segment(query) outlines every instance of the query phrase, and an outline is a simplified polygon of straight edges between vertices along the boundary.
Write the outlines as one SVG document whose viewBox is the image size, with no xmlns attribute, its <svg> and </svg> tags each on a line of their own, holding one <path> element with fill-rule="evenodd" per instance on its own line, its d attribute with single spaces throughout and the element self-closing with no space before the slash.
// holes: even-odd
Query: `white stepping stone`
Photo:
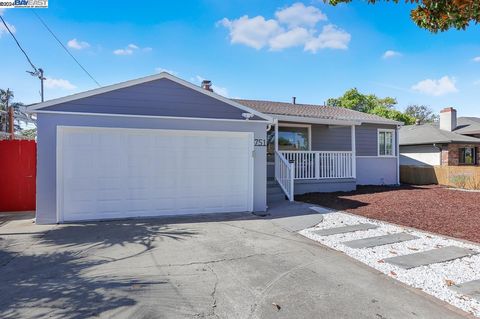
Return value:
<svg viewBox="0 0 480 319">
<path fill-rule="evenodd" d="M 369 248 L 379 246 L 407 241 L 412 240 L 420 238 L 406 233 L 398 233 L 392 234 L 372 237 L 344 242 L 341 243 L 349 247 L 358 249 L 363 248 Z"/>
<path fill-rule="evenodd" d="M 383 260 L 387 263 L 392 264 L 404 269 L 409 269 L 417 267 L 436 263 L 440 263 L 450 261 L 456 259 L 474 255 L 479 253 L 475 251 L 470 249 L 453 246 L 448 246 L 441 248 L 435 249 L 422 252 L 388 258 Z"/>
<path fill-rule="evenodd" d="M 364 224 L 359 224 L 346 226 L 331 228 L 318 230 L 314 231 L 314 233 L 320 236 L 327 236 L 345 233 L 373 229 L 378 228 L 378 226 L 373 224 L 363 223 Z"/>
<path fill-rule="evenodd" d="M 459 284 L 449 287 L 453 290 L 463 295 L 466 295 L 476 299 L 480 300 L 480 280 L 473 280 L 475 281 L 471 281 L 460 284 Z"/>
</svg>

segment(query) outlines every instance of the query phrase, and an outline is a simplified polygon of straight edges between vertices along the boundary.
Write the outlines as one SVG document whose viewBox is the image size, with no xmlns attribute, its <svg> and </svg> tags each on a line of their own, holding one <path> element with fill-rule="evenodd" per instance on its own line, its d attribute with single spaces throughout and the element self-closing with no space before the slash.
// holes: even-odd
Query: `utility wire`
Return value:
<svg viewBox="0 0 480 319">
<path fill-rule="evenodd" d="M 25 56 L 27 60 L 36 73 L 38 72 L 38 70 L 32 62 L 27 54 L 18 41 L 13 33 L 10 29 L 8 25 L 5 21 L 1 15 L 0 14 L 0 18 L 3 23 L 3 24 L 7 30 L 13 38 L 19 48 Z"/>
<path fill-rule="evenodd" d="M 40 16 L 33 9 L 31 10 L 38 19 L 42 24 L 49 32 L 60 45 L 65 51 L 76 63 L 99 87 L 101 87 L 100 83 L 85 69 L 82 65 L 72 54 L 59 39 L 55 34 L 48 26 Z"/>
</svg>

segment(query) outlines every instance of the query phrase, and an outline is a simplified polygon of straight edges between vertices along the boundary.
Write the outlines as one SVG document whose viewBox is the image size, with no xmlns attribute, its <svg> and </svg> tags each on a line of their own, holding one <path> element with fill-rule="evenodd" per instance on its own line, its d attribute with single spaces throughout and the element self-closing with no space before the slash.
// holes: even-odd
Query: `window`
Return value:
<svg viewBox="0 0 480 319">
<path fill-rule="evenodd" d="M 278 144 L 279 150 L 288 151 L 293 151 L 310 150 L 310 142 L 309 138 L 310 134 L 310 126 L 279 126 L 278 131 L 279 136 L 278 139 Z"/>
<path fill-rule="evenodd" d="M 387 130 L 382 129 L 378 130 L 378 156 L 394 156 L 395 154 L 395 131 L 393 130 Z"/>
<path fill-rule="evenodd" d="M 310 131 L 311 129 L 310 125 L 293 124 L 285 125 L 280 124 L 278 128 L 278 147 L 280 151 L 306 151 L 310 150 L 310 135 L 311 137 Z M 267 155 L 273 155 L 275 150 L 275 131 L 273 127 L 268 131 L 267 136 Z"/>
<path fill-rule="evenodd" d="M 468 165 L 476 165 L 476 160 L 477 162 L 476 155 L 476 148 L 474 147 L 466 147 L 464 148 L 460 148 L 459 151 L 459 164 Z"/>
</svg>

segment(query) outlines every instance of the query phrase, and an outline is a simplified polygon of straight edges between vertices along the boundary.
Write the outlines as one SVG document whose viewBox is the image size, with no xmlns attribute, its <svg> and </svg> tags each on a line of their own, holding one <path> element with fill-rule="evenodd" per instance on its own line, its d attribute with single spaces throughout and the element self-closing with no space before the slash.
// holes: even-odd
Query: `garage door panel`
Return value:
<svg viewBox="0 0 480 319">
<path fill-rule="evenodd" d="M 64 220 L 74 220 L 163 215 L 245 211 L 252 210 L 252 178 L 253 162 L 251 156 L 253 137 L 251 133 L 190 131 L 156 130 L 62 127 L 61 132 L 59 158 L 61 162 L 59 166 L 61 178 L 60 191 L 61 214 Z"/>
</svg>

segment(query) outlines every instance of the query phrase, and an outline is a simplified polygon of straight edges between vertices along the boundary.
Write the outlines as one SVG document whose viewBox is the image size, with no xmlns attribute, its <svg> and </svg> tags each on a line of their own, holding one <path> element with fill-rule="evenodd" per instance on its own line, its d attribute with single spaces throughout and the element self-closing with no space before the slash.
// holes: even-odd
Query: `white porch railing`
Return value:
<svg viewBox="0 0 480 319">
<path fill-rule="evenodd" d="M 275 153 L 275 178 L 286 195 L 290 201 L 294 201 L 294 182 L 295 174 L 294 163 L 290 163 L 285 157 L 284 155 L 277 151 Z"/>
<path fill-rule="evenodd" d="M 280 151 L 280 152 L 288 162 L 293 161 L 294 167 L 295 179 L 326 179 L 349 178 L 355 178 L 353 164 L 354 166 L 353 153 L 348 151 Z"/>
</svg>

